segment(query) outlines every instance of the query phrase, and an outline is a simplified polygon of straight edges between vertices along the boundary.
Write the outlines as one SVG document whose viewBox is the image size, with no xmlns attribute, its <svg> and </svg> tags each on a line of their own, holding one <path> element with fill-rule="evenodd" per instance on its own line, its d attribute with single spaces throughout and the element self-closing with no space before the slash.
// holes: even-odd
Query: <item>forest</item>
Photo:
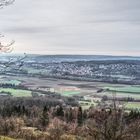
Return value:
<svg viewBox="0 0 140 140">
<path fill-rule="evenodd" d="M 140 128 L 140 112 L 136 110 L 131 110 L 130 112 L 126 112 L 123 108 L 119 108 L 115 102 L 116 101 L 112 102 L 112 108 L 105 109 L 103 108 L 98 108 L 91 107 L 88 109 L 83 110 L 80 106 L 63 106 L 60 102 L 60 104 L 54 102 L 48 103 L 49 99 L 39 98 L 30 98 L 32 99 L 24 98 L 13 98 L 15 97 L 9 98 L 5 97 L 0 99 L 0 136 L 8 136 L 15 139 L 36 140 L 140 140 L 140 133 L 139 135 Z"/>
</svg>

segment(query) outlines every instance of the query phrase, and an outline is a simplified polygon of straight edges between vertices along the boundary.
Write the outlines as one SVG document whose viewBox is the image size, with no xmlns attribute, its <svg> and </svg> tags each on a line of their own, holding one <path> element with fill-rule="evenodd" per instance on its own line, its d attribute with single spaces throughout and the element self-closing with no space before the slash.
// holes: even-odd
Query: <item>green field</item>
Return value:
<svg viewBox="0 0 140 140">
<path fill-rule="evenodd" d="M 108 89 L 109 91 L 113 91 L 127 93 L 131 93 L 140 94 L 140 86 L 129 86 L 125 85 L 127 86 L 114 87 L 116 86 L 112 87 L 113 86 L 109 87 L 105 87 L 104 89 Z"/>
<path fill-rule="evenodd" d="M 126 108 L 131 109 L 140 109 L 140 102 L 129 102 L 126 104 Z"/>
<path fill-rule="evenodd" d="M 27 90 L 16 89 L 8 88 L 0 88 L 0 92 L 3 92 L 1 91 L 6 92 L 10 92 L 12 96 L 17 97 L 31 97 L 32 96 L 31 91 Z"/>
<path fill-rule="evenodd" d="M 69 95 L 80 94 L 80 91 L 65 91 L 61 94 L 65 95 Z"/>
<path fill-rule="evenodd" d="M 11 80 L 9 81 L 5 81 L 4 83 L 10 84 L 19 85 L 21 82 L 17 80 Z"/>
<path fill-rule="evenodd" d="M 19 85 L 21 82 L 18 80 L 13 80 L 1 79 L 0 82 L 2 84 L 10 84 Z"/>
</svg>

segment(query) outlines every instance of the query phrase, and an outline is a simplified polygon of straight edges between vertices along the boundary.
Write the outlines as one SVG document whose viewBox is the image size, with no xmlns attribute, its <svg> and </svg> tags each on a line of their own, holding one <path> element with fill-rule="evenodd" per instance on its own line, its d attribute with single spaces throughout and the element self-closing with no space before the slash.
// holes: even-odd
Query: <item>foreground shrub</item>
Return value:
<svg viewBox="0 0 140 140">
<path fill-rule="evenodd" d="M 18 134 L 18 131 L 19 133 L 21 127 L 24 126 L 24 121 L 20 118 L 11 117 L 9 118 L 2 118 L 1 116 L 0 121 L 0 132 L 2 135 L 6 135 L 10 134 L 14 132 L 17 134 Z"/>
</svg>

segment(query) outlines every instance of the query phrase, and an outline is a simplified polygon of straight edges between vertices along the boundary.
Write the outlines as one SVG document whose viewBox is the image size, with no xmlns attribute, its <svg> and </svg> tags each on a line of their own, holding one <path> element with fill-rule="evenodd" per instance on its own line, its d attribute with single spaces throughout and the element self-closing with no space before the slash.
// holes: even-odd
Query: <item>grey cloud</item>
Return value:
<svg viewBox="0 0 140 140">
<path fill-rule="evenodd" d="M 8 29 L 7 27 L 4 31 L 11 33 L 22 34 L 30 34 L 41 33 L 45 31 L 46 32 L 50 31 L 50 29 L 46 27 L 13 27 Z"/>
<path fill-rule="evenodd" d="M 40 52 L 47 53 L 79 53 L 108 54 L 106 53 L 118 55 L 122 53 L 132 55 L 138 55 L 138 51 L 140 51 L 140 1 L 138 0 L 73 0 L 23 0 L 18 0 L 11 6 L 7 7 L 0 11 L 0 16 L 1 20 L 0 25 L 0 30 L 10 37 L 15 38 L 19 48 L 15 48 L 15 52 L 26 51 L 26 50 L 32 53 Z"/>
</svg>

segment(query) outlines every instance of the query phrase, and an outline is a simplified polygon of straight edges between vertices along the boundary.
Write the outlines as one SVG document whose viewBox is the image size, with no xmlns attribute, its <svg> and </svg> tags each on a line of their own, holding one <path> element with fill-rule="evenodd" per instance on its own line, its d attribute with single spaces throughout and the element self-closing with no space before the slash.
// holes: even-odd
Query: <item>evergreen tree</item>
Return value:
<svg viewBox="0 0 140 140">
<path fill-rule="evenodd" d="M 69 117 L 69 121 L 72 122 L 73 120 L 73 113 L 71 112 L 73 112 L 72 108 L 70 108 Z"/>
<path fill-rule="evenodd" d="M 50 111 L 48 110 L 50 109 L 46 106 L 45 105 L 43 111 L 46 112 Z"/>
<path fill-rule="evenodd" d="M 40 118 L 41 126 L 42 124 L 43 128 L 47 127 L 49 124 L 49 117 L 48 108 L 45 106 L 43 110 L 42 114 Z"/>
<path fill-rule="evenodd" d="M 82 125 L 83 121 L 83 116 L 82 107 L 79 107 L 78 110 L 77 122 L 79 126 Z"/>
<path fill-rule="evenodd" d="M 25 114 L 26 112 L 25 106 L 23 104 L 22 109 L 22 114 Z"/>
<path fill-rule="evenodd" d="M 20 104 L 17 108 L 17 113 L 20 117 L 22 110 L 21 112 L 21 107 Z"/>
<path fill-rule="evenodd" d="M 57 108 L 56 112 L 56 116 L 64 117 L 64 111 L 62 106 L 61 106 Z"/>
</svg>

